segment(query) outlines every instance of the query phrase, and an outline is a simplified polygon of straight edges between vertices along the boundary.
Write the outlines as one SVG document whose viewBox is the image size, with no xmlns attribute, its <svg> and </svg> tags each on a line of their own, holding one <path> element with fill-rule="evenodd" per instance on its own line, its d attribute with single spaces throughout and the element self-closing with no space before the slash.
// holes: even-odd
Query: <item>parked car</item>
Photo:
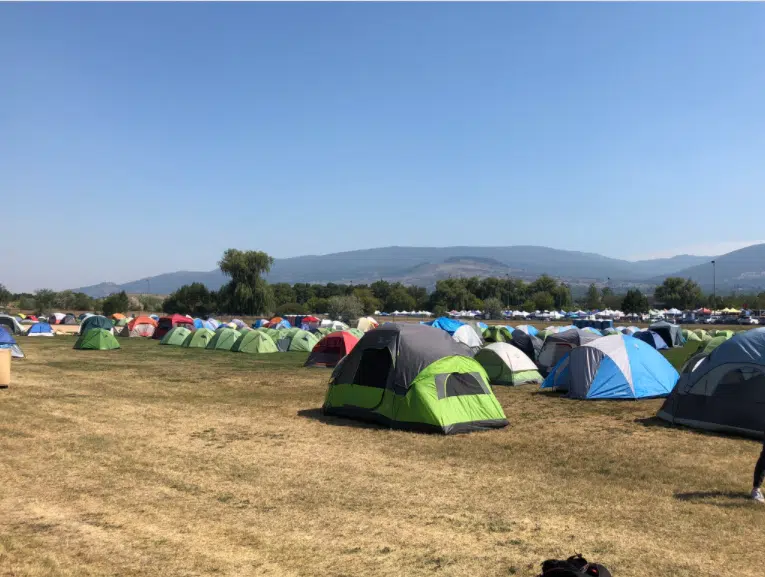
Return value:
<svg viewBox="0 0 765 577">
<path fill-rule="evenodd" d="M 741 325 L 759 325 L 759 321 L 757 318 L 749 317 L 740 317 L 738 320 L 738 324 Z"/>
<path fill-rule="evenodd" d="M 711 316 L 705 320 L 704 323 L 707 324 L 718 324 L 720 317 L 718 316 Z"/>
</svg>

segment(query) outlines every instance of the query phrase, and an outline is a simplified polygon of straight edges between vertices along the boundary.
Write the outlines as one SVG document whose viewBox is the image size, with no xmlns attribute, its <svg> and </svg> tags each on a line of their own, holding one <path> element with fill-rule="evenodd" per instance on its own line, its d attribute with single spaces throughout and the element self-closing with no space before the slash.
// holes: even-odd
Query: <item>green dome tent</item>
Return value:
<svg viewBox="0 0 765 577">
<path fill-rule="evenodd" d="M 454 341 L 446 331 L 425 325 L 397 323 L 386 323 L 374 330 L 367 332 L 348 355 L 334 369 L 326 395 L 323 410 L 325 414 L 376 422 L 395 428 L 449 434 L 504 427 L 508 423 L 501 407 L 493 393 L 486 372 L 477 361 L 467 355 L 465 347 Z"/>
<path fill-rule="evenodd" d="M 298 330 L 298 332 L 291 336 L 282 337 L 275 343 L 280 352 L 309 352 L 313 350 L 314 346 L 318 343 L 318 339 L 310 332 L 303 330 Z"/>
<path fill-rule="evenodd" d="M 703 340 L 702 339 L 699 335 L 694 332 L 689 330 L 683 329 L 683 337 L 685 338 L 686 342 L 700 342 Z"/>
<path fill-rule="evenodd" d="M 508 328 L 504 326 L 495 326 L 490 326 L 483 331 L 483 337 L 485 342 L 489 343 L 504 342 L 508 343 L 512 341 L 512 334 Z"/>
<path fill-rule="evenodd" d="M 715 337 L 721 337 L 721 336 L 726 338 L 726 340 L 731 338 L 735 333 L 731 330 L 716 330 L 714 334 Z"/>
<path fill-rule="evenodd" d="M 103 329 L 111 332 L 113 328 L 113 324 L 111 320 L 101 315 L 94 315 L 85 319 L 80 326 L 79 333 L 81 335 L 86 334 L 89 330 L 96 329 Z"/>
<path fill-rule="evenodd" d="M 278 352 L 277 347 L 268 335 L 255 330 L 245 332 L 239 337 L 230 350 L 233 352 L 238 352 L 254 354 L 269 353 L 274 353 Z"/>
<path fill-rule="evenodd" d="M 176 326 L 164 335 L 160 341 L 159 345 L 167 345 L 182 346 L 187 337 L 193 332 L 183 326 Z"/>
<path fill-rule="evenodd" d="M 703 350 L 704 355 L 711 353 L 714 350 L 720 345 L 725 342 L 731 338 L 724 335 L 719 335 L 721 336 L 716 336 L 706 343 L 706 345 Z"/>
<path fill-rule="evenodd" d="M 110 330 L 98 328 L 93 328 L 78 337 L 73 349 L 84 350 L 111 350 L 120 348 L 119 343 Z"/>
<path fill-rule="evenodd" d="M 360 339 L 364 336 L 365 332 L 357 328 L 352 328 L 347 331 L 348 332 L 357 338 Z"/>
<path fill-rule="evenodd" d="M 221 350 L 230 351 L 237 340 L 241 335 L 239 331 L 229 328 L 225 328 L 216 331 L 212 339 L 207 344 L 206 349 L 213 350 Z"/>
<path fill-rule="evenodd" d="M 202 328 L 191 332 L 180 346 L 188 348 L 206 348 L 208 343 L 211 341 L 215 334 L 214 332 L 206 328 Z"/>
</svg>

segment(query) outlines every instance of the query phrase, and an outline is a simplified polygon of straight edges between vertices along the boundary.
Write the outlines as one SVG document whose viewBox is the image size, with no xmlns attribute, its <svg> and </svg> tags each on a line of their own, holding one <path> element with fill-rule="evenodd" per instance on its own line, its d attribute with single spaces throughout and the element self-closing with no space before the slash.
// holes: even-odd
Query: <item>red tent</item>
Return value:
<svg viewBox="0 0 765 577">
<path fill-rule="evenodd" d="M 350 352 L 357 343 L 359 339 L 350 333 L 343 331 L 329 333 L 315 345 L 304 366 L 308 367 L 310 366 L 333 367 L 346 355 Z"/>
<path fill-rule="evenodd" d="M 157 327 L 152 336 L 153 339 L 160 339 L 173 328 L 177 326 L 182 326 L 190 330 L 194 330 L 193 320 L 183 315 L 173 314 L 173 315 L 159 318 Z"/>
</svg>

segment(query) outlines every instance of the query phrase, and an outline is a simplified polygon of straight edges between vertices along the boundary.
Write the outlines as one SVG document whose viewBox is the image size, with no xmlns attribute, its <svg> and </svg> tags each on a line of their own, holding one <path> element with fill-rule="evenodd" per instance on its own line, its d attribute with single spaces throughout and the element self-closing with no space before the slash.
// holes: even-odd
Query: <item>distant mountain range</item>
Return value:
<svg viewBox="0 0 765 577">
<path fill-rule="evenodd" d="M 303 256 L 276 260 L 268 277 L 268 282 L 367 283 L 382 279 L 432 288 L 438 280 L 451 277 L 480 276 L 514 277 L 531 280 L 544 273 L 574 284 L 588 284 L 592 282 L 604 282 L 609 278 L 615 283 L 643 285 L 655 284 L 666 276 L 681 275 L 678 271 L 698 271 L 699 277 L 703 277 L 703 271 L 712 266 L 707 263 L 714 257 L 681 255 L 670 258 L 634 261 L 615 259 L 596 254 L 534 246 L 486 247 L 449 247 L 439 248 L 394 246 L 321 255 Z M 122 284 L 107 282 L 75 289 L 94 297 L 102 297 L 123 290 L 129 293 L 167 294 L 186 284 L 198 281 L 215 291 L 228 280 L 217 269 L 210 271 L 179 271 L 141 279 Z M 722 262 L 736 252 L 716 258 L 718 265 L 718 285 L 722 280 Z M 733 265 L 731 274 L 741 274 Z M 761 253 L 765 253 L 765 245 L 759 245 Z M 765 286 L 765 271 L 762 281 Z"/>
</svg>

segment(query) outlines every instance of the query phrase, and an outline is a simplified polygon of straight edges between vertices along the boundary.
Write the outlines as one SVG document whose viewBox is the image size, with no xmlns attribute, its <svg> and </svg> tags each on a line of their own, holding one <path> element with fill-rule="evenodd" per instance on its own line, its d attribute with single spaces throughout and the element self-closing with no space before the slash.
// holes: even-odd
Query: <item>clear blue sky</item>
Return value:
<svg viewBox="0 0 765 577">
<path fill-rule="evenodd" d="M 761 4 L 112 4 L 56 4 L 0 5 L 0 202 L 5 243 L 0 258 L 0 281 L 15 290 L 58 289 L 109 280 L 119 282 L 175 270 L 210 270 L 227 247 L 261 249 L 279 258 L 396 244 L 425 246 L 537 244 L 631 258 L 687 252 L 720 253 L 763 238 L 765 166 L 765 5 Z"/>
</svg>

